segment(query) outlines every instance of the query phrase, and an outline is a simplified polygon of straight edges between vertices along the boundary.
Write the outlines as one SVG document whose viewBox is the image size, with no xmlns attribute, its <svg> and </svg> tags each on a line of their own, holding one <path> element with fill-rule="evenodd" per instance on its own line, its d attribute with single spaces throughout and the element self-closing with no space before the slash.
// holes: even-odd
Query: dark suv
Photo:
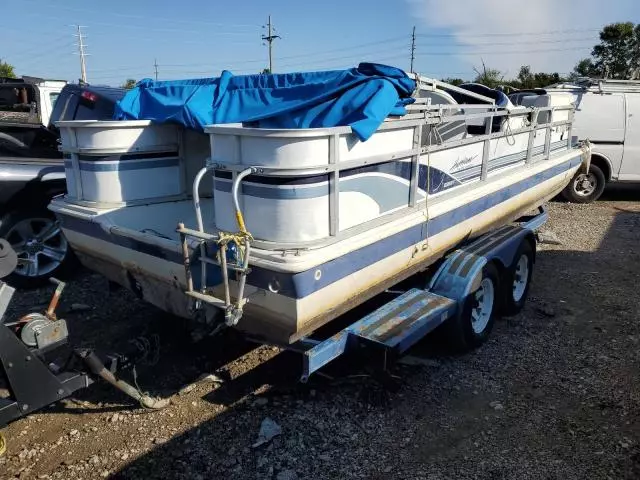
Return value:
<svg viewBox="0 0 640 480">
<path fill-rule="evenodd" d="M 66 84 L 52 103 L 50 116 L 45 126 L 42 120 L 45 116 L 37 113 L 46 111 L 46 105 L 37 105 L 38 95 L 33 95 L 33 100 L 28 103 L 29 117 L 11 112 L 4 115 L 4 120 L 0 115 L 0 238 L 5 238 L 12 246 L 19 258 L 18 266 L 8 280 L 12 285 L 23 287 L 37 286 L 47 281 L 49 277 L 58 275 L 73 262 L 73 255 L 52 214 L 46 207 L 53 197 L 66 192 L 62 154 L 58 150 L 59 133 L 54 123 L 60 120 L 106 120 L 112 118 L 115 104 L 125 93 L 125 89 L 88 85 Z"/>
</svg>

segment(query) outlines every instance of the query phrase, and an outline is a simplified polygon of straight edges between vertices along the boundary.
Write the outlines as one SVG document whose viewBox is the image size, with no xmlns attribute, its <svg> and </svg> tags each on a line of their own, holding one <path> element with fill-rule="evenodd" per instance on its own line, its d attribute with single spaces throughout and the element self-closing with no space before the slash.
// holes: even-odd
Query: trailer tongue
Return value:
<svg viewBox="0 0 640 480">
<path fill-rule="evenodd" d="M 47 309 L 44 313 L 30 313 L 10 323 L 6 313 L 15 289 L 0 280 L 0 428 L 17 419 L 67 397 L 75 392 L 92 384 L 95 377 L 100 377 L 147 408 L 163 408 L 169 404 L 169 400 L 149 397 L 114 375 L 115 368 L 108 369 L 94 352 L 88 349 L 74 349 L 69 345 L 67 324 L 65 320 L 56 318 L 55 308 L 66 285 L 62 282 L 52 279 L 57 286 Z M 0 238 L 0 278 L 9 275 L 17 265 L 17 256 L 7 242 Z M 118 364 L 135 364 L 135 355 L 117 355 Z M 0 433 L 0 456 L 7 447 L 4 438 Z"/>
</svg>

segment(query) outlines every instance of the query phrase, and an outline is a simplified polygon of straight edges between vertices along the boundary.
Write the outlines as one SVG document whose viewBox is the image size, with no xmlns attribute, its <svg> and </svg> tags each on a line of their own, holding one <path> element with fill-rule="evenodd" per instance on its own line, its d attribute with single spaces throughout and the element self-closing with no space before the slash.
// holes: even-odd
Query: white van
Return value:
<svg viewBox="0 0 640 480">
<path fill-rule="evenodd" d="M 572 135 L 580 140 L 588 140 L 593 144 L 591 167 L 588 174 L 578 172 L 562 194 L 572 202 L 585 203 L 592 202 L 601 196 L 607 182 L 640 182 L 640 81 L 582 79 L 572 84 L 557 84 L 547 88 L 528 91 L 518 91 L 510 95 L 511 101 L 516 104 L 526 103 L 526 96 L 549 92 L 566 92 L 574 95 L 576 107 Z"/>
</svg>

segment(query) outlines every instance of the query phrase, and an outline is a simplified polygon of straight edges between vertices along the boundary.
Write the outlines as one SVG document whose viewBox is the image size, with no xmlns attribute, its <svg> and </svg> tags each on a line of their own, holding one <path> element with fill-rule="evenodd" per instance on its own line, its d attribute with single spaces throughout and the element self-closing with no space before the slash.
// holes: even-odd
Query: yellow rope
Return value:
<svg viewBox="0 0 640 480">
<path fill-rule="evenodd" d="M 241 211 L 236 211 L 236 218 L 238 225 L 240 231 L 235 233 L 222 231 L 218 232 L 218 236 L 217 245 L 227 245 L 230 243 L 235 243 L 238 249 L 238 263 L 241 264 L 244 262 L 244 253 L 246 249 L 246 244 L 253 241 L 253 236 L 247 231 Z"/>
<path fill-rule="evenodd" d="M 0 456 L 2 456 L 5 454 L 7 446 L 6 440 L 3 434 L 0 431 Z"/>
</svg>

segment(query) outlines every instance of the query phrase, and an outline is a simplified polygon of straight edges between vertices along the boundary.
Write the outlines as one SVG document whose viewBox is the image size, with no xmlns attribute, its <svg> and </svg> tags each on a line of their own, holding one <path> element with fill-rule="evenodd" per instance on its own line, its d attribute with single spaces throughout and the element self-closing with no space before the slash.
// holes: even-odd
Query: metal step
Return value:
<svg viewBox="0 0 640 480">
<path fill-rule="evenodd" d="M 311 374 L 341 355 L 351 347 L 359 343 L 372 342 L 386 348 L 393 349 L 397 354 L 405 351 L 455 313 L 458 304 L 449 298 L 419 289 L 412 289 L 329 338 L 304 351 L 302 380 L 305 381 Z"/>
<path fill-rule="evenodd" d="M 400 353 L 406 350 L 442 323 L 455 311 L 456 302 L 446 297 L 418 289 L 411 289 L 350 327 L 351 332 L 359 337 L 396 349 Z"/>
</svg>

